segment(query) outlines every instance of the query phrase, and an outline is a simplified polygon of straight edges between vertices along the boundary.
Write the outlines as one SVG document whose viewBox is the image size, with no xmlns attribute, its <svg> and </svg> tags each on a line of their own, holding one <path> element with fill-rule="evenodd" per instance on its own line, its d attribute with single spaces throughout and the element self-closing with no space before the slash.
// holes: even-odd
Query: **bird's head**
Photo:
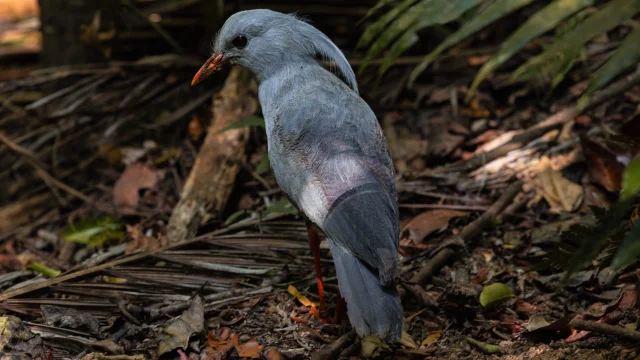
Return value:
<svg viewBox="0 0 640 360">
<path fill-rule="evenodd" d="M 204 64 L 192 80 L 192 86 L 200 82 L 228 64 L 238 65 L 248 69 L 255 74 L 259 81 L 263 80 L 276 73 L 284 66 L 291 66 L 297 63 L 316 62 L 318 56 L 331 62 L 347 85 L 357 92 L 357 85 L 354 72 L 343 54 L 328 37 L 311 25 L 295 16 L 268 10 L 249 10 L 236 13 L 226 21 L 216 38 L 214 42 L 212 55 Z"/>
</svg>

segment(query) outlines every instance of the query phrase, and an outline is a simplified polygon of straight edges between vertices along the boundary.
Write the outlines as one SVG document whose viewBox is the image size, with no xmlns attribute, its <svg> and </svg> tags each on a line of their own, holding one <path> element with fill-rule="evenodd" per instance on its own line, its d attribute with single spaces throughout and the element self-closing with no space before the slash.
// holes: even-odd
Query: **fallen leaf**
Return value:
<svg viewBox="0 0 640 360">
<path fill-rule="evenodd" d="M 185 349 L 188 347 L 190 336 L 200 333 L 204 331 L 204 308 L 201 296 L 196 296 L 191 303 L 190 307 L 186 310 L 177 318 L 167 321 L 162 331 L 158 336 L 159 345 L 158 346 L 158 356 L 173 350 L 180 348 Z"/>
<path fill-rule="evenodd" d="M 44 349 L 42 340 L 40 336 L 31 332 L 31 331 L 18 317 L 10 315 L 0 316 L 0 354 L 5 355 L 7 359 L 32 359 L 40 357 L 44 358 Z"/>
<path fill-rule="evenodd" d="M 421 349 L 425 349 L 432 345 L 433 344 L 440 338 L 444 331 L 440 330 L 430 332 L 423 341 L 420 346 Z"/>
<path fill-rule="evenodd" d="M 403 330 L 401 334 L 401 341 L 400 339 L 401 344 L 407 348 L 412 349 L 417 349 L 418 347 L 417 345 L 409 333 L 406 332 L 406 330 Z"/>
<path fill-rule="evenodd" d="M 131 239 L 124 254 L 130 254 L 137 250 L 142 249 L 142 250 L 151 251 L 157 250 L 167 245 L 168 240 L 167 237 L 160 234 L 158 237 L 152 236 L 147 236 L 142 232 L 141 228 L 141 224 L 137 224 L 133 226 L 126 225 L 127 232 Z"/>
<path fill-rule="evenodd" d="M 265 351 L 264 356 L 266 360 L 283 360 L 283 358 L 280 352 L 276 349 L 272 347 Z"/>
<path fill-rule="evenodd" d="M 264 345 L 258 343 L 256 339 L 252 338 L 245 343 L 241 345 L 237 345 L 236 348 L 238 352 L 238 357 L 247 357 L 255 359 L 261 357 L 260 354 L 264 348 Z"/>
<path fill-rule="evenodd" d="M 480 303 L 484 308 L 490 307 L 494 307 L 515 296 L 510 288 L 506 285 L 502 283 L 494 283 L 484 287 L 480 295 Z"/>
<path fill-rule="evenodd" d="M 578 209 L 584 197 L 584 192 L 582 186 L 571 181 L 562 176 L 562 174 L 552 168 L 548 157 L 543 157 L 540 162 L 539 166 L 541 170 L 535 175 L 534 184 L 538 190 L 550 205 L 550 211 L 558 213 L 563 211 L 572 212 Z"/>
<path fill-rule="evenodd" d="M 519 299 L 516 304 L 516 312 L 529 316 L 532 316 L 537 310 L 536 306 L 533 305 L 523 300 Z"/>
<path fill-rule="evenodd" d="M 82 312 L 72 308 L 62 307 L 50 305 L 41 305 L 42 314 L 46 325 L 62 328 L 86 332 L 95 336 L 100 336 L 100 325 L 98 319 L 89 313 Z"/>
<path fill-rule="evenodd" d="M 532 316 L 531 317 L 526 327 L 526 330 L 530 332 L 533 331 L 549 326 L 551 324 L 543 317 L 545 316 L 537 314 Z"/>
<path fill-rule="evenodd" d="M 293 285 L 289 285 L 288 288 L 288 293 L 296 298 L 302 305 L 307 306 L 318 306 L 319 304 L 313 302 L 304 295 L 297 290 Z"/>
<path fill-rule="evenodd" d="M 51 196 L 47 193 L 27 198 L 7 205 L 0 208 L 0 233 L 7 233 L 16 228 L 28 223 L 36 216 L 44 210 L 44 206 L 48 201 Z"/>
<path fill-rule="evenodd" d="M 469 65 L 474 66 L 478 66 L 483 64 L 486 63 L 489 58 L 489 56 L 487 55 L 483 55 L 479 56 L 471 56 L 467 58 L 467 61 Z"/>
<path fill-rule="evenodd" d="M 199 118 L 196 114 L 194 114 L 191 121 L 189 122 L 188 127 L 188 131 L 194 141 L 197 141 L 200 137 L 203 132 L 203 127 Z"/>
<path fill-rule="evenodd" d="M 379 355 L 382 350 L 390 349 L 388 345 L 387 345 L 374 335 L 369 335 L 361 339 L 361 354 L 360 354 L 362 358 L 374 358 Z"/>
<path fill-rule="evenodd" d="M 113 192 L 114 202 L 122 214 L 130 214 L 134 212 L 139 200 L 139 191 L 143 189 L 152 188 L 156 185 L 159 179 L 157 173 L 145 164 L 139 163 L 135 163 L 127 167 L 115 184 Z"/>
<path fill-rule="evenodd" d="M 50 267 L 45 264 L 41 262 L 31 262 L 27 267 L 27 269 L 29 269 L 41 274 L 48 278 L 53 278 L 59 276 L 61 273 L 61 271 Z"/>
<path fill-rule="evenodd" d="M 406 224 L 402 230 L 402 234 L 407 233 L 407 236 L 403 236 L 403 238 L 409 237 L 416 244 L 421 243 L 425 237 L 434 232 L 446 229 L 450 220 L 454 218 L 467 215 L 467 213 L 461 211 L 445 209 L 437 209 L 422 213 L 415 217 Z"/>
<path fill-rule="evenodd" d="M 618 162 L 616 155 L 608 149 L 596 142 L 585 137 L 581 137 L 581 144 L 584 156 L 586 160 L 590 177 L 592 181 L 601 185 L 608 191 L 613 192 L 618 192 L 621 188 L 621 180 L 624 169 L 624 165 Z"/>
<path fill-rule="evenodd" d="M 125 233 L 121 231 L 123 224 L 115 219 L 108 217 L 101 218 L 90 218 L 72 224 L 66 228 L 63 234 L 63 238 L 68 241 L 93 247 L 101 246 L 107 242 L 113 240 L 121 240 L 125 238 Z"/>
</svg>

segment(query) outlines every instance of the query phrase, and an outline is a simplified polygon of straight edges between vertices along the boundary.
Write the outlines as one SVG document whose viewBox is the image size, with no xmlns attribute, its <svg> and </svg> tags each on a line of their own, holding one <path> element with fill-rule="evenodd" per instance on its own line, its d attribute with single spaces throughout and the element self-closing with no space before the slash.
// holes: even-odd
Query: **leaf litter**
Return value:
<svg viewBox="0 0 640 360">
<path fill-rule="evenodd" d="M 235 191 L 224 210 L 197 209 L 205 215 L 193 225 L 198 234 L 186 244 L 172 248 L 166 225 L 194 162 L 208 123 L 213 88 L 196 97 L 177 86 L 188 81 L 196 65 L 179 56 L 163 56 L 81 70 L 61 94 L 33 93 L 42 84 L 71 75 L 45 68 L 16 82 L 1 83 L 2 110 L 3 130 L 13 142 L 0 144 L 3 183 L 9 184 L 0 198 L 0 214 L 10 214 L 10 222 L 0 216 L 2 304 L 10 315 L 0 316 L 0 325 L 20 330 L 3 332 L 19 352 L 44 356 L 49 349 L 71 358 L 79 356 L 78 343 L 95 349 L 84 358 L 152 358 L 160 353 L 178 358 L 305 358 L 344 335 L 339 326 L 322 322 L 311 313 L 318 300 L 303 221 L 282 194 L 269 170 L 260 117 L 246 117 L 226 130 L 250 128 L 251 158 L 235 180 Z M 609 352 L 621 359 L 629 344 L 588 331 L 571 329 L 568 321 L 577 317 L 622 328 L 638 321 L 634 268 L 614 264 L 605 251 L 564 285 L 562 267 L 534 268 L 540 261 L 571 257 L 579 247 L 567 234 L 574 225 L 584 225 L 583 235 L 593 230 L 591 203 L 613 205 L 635 187 L 625 185 L 625 169 L 638 152 L 633 131 L 640 94 L 633 86 L 588 108 L 580 117 L 563 106 L 576 103 L 588 87 L 586 65 L 570 68 L 555 93 L 545 99 L 526 84 L 506 84 L 511 60 L 500 67 L 481 47 L 490 33 L 480 32 L 478 38 L 439 55 L 438 71 L 428 71 L 428 82 L 418 78 L 413 92 L 405 91 L 398 72 L 414 70 L 400 58 L 380 80 L 400 91 L 373 91 L 378 71 L 361 73 L 361 90 L 382 122 L 396 167 L 402 226 L 401 284 L 425 269 L 433 269 L 403 300 L 406 321 L 402 344 L 392 348 L 368 338 L 343 350 L 345 356 L 371 352 L 403 358 L 418 356 L 448 359 L 481 359 L 488 353 L 517 358 L 533 353 L 540 359 L 555 359 L 566 354 L 596 359 Z M 522 194 L 489 219 L 472 240 L 468 230 L 516 179 L 523 180 Z M 323 243 L 323 264 L 331 313 L 338 294 L 328 251 Z M 496 68 L 471 94 L 468 87 L 473 82 L 472 66 Z M 68 106 L 90 82 L 97 83 L 90 97 L 76 110 Z M 49 280 L 26 267 L 39 263 L 61 273 Z M 626 236 L 635 236 L 632 211 L 619 217 Z M 442 49 L 465 37 L 464 27 L 484 27 L 483 21 L 468 22 Z M 497 2 L 501 16 L 528 2 Z M 611 264 L 621 269 L 613 284 L 607 282 L 605 269 Z M 63 141 L 50 145 L 48 135 L 54 122 Z M 540 44 L 535 41 L 521 49 L 524 62 Z M 566 16 L 589 1 L 581 1 L 555 16 Z M 65 242 L 71 245 L 71 257 L 63 257 L 58 249 Z M 27 118 L 28 111 L 42 113 L 44 118 Z M 153 92 L 133 91 L 136 86 L 148 86 Z M 540 130 L 536 127 L 550 118 L 556 120 Z M 88 144 L 90 136 L 101 140 L 100 145 Z M 61 183 L 51 182 L 42 171 L 49 173 Z M 589 52 L 602 43 L 586 43 Z M 115 204 L 117 212 L 103 211 Z M 609 39 L 621 38 L 612 30 Z"/>
</svg>

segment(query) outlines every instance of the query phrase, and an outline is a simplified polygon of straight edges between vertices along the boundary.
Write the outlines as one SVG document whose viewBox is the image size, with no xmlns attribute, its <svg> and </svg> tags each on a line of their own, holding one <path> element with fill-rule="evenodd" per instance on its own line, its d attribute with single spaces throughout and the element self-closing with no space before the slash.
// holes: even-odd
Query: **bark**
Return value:
<svg viewBox="0 0 640 360">
<path fill-rule="evenodd" d="M 179 242 L 193 237 L 202 219 L 209 211 L 218 212 L 224 209 L 234 184 L 237 175 L 246 156 L 246 146 L 249 136 L 249 128 L 233 129 L 219 133 L 220 130 L 247 116 L 255 113 L 258 108 L 258 102 L 251 88 L 253 83 L 249 74 L 244 70 L 233 68 L 230 73 L 221 92 L 214 96 L 214 103 L 213 107 L 214 121 L 208 130 L 206 137 L 195 163 L 183 188 L 180 201 L 175 207 L 168 225 L 168 236 L 171 243 Z"/>
</svg>

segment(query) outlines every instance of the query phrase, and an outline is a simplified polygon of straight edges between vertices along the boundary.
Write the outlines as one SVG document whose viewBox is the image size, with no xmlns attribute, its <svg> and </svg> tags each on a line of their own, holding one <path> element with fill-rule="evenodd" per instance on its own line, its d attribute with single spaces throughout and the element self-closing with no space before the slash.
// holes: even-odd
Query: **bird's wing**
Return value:
<svg viewBox="0 0 640 360">
<path fill-rule="evenodd" d="M 314 153 L 322 159 L 315 159 L 312 169 L 312 177 L 324 194 L 327 202 L 328 208 L 322 224 L 318 224 L 326 234 L 330 238 L 339 246 L 376 270 L 383 284 L 391 284 L 396 276 L 399 228 L 397 203 L 395 197 L 395 188 L 393 182 L 393 172 L 383 158 L 369 152 L 365 153 L 361 146 L 353 137 L 354 133 L 342 128 L 339 134 L 325 134 Z M 377 144 L 386 150 L 386 144 Z"/>
</svg>

